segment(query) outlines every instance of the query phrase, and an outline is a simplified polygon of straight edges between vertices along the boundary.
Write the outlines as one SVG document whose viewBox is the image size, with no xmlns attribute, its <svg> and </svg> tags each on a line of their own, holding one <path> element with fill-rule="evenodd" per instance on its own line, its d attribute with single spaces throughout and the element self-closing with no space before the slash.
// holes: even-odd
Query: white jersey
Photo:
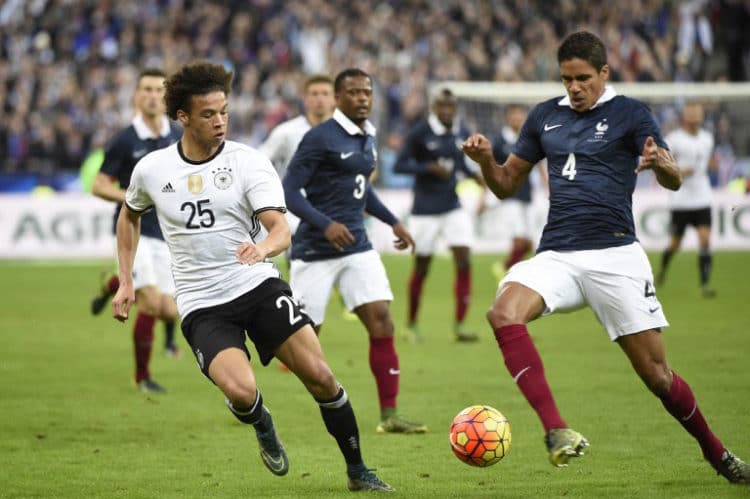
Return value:
<svg viewBox="0 0 750 499">
<path fill-rule="evenodd" d="M 269 158 L 275 167 L 279 177 L 283 178 L 286 171 L 287 167 L 304 135 L 311 129 L 311 125 L 304 114 L 297 117 L 281 123 L 273 129 L 264 143 L 259 146 L 259 150 Z"/>
<path fill-rule="evenodd" d="M 280 278 L 280 273 L 273 263 L 263 262 L 249 266 L 238 263 L 235 252 L 240 243 L 249 241 L 258 242 L 266 236 L 256 214 L 269 209 L 286 211 L 283 191 L 279 178 L 269 160 L 255 149 L 233 141 L 225 141 L 215 156 L 203 162 L 191 162 L 183 156 L 178 143 L 147 155 L 136 164 L 126 196 L 126 203 L 131 210 L 142 211 L 154 205 L 166 243 L 169 247 L 176 290 L 175 297 L 182 318 L 194 310 L 226 303 L 253 289 L 267 279 L 273 277 Z"/>
<path fill-rule="evenodd" d="M 714 137 L 707 131 L 701 128 L 696 135 L 692 135 L 682 128 L 668 134 L 665 139 L 674 157 L 679 168 L 693 168 L 693 175 L 684 176 L 681 188 L 677 191 L 671 192 L 671 208 L 679 210 L 691 210 L 711 207 L 711 187 L 708 175 L 708 168 L 714 146 Z"/>
</svg>

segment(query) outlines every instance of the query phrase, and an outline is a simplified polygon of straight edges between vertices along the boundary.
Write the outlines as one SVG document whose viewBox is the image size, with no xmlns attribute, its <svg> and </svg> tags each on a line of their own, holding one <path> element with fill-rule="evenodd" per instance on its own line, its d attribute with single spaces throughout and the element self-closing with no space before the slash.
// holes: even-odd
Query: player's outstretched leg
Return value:
<svg viewBox="0 0 750 499">
<path fill-rule="evenodd" d="M 249 408 L 240 408 L 234 407 L 229 399 L 225 399 L 226 404 L 229 409 L 241 422 L 253 425 L 260 448 L 260 455 L 266 467 L 274 474 L 280 476 L 285 475 L 289 469 L 289 461 L 284 448 L 276 433 L 272 418 L 270 413 L 263 405 L 263 401 L 260 391 L 256 391 L 256 399 L 253 405 Z"/>
<path fill-rule="evenodd" d="M 730 483 L 746 484 L 750 484 L 750 464 L 746 463 L 737 457 L 730 451 L 728 449 L 724 449 L 720 461 L 714 465 L 713 465 L 717 472 L 719 474 L 725 477 Z"/>
<path fill-rule="evenodd" d="M 577 432 L 568 428 L 551 429 L 545 436 L 545 443 L 549 452 L 549 460 L 554 466 L 561 467 L 566 467 L 570 458 L 584 456 L 583 450 L 589 446 L 587 439 Z"/>
<path fill-rule="evenodd" d="M 364 463 L 361 455 L 359 433 L 355 415 L 347 394 L 342 386 L 338 384 L 339 390 L 335 397 L 325 400 L 316 398 L 325 425 L 328 431 L 335 439 L 344 457 L 347 464 L 348 487 L 350 491 L 375 491 L 390 492 L 395 491 L 392 487 L 378 478 L 374 473 L 374 469 L 368 469 Z"/>
</svg>

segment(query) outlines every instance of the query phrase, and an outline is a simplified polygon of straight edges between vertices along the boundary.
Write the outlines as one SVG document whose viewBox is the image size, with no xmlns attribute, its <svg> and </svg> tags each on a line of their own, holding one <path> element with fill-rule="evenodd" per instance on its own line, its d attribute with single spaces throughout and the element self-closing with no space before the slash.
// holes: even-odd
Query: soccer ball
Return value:
<svg viewBox="0 0 750 499">
<path fill-rule="evenodd" d="M 452 451 L 460 460 L 472 466 L 484 467 L 492 465 L 499 461 L 510 451 L 511 443 L 511 435 L 510 424 L 503 414 L 490 406 L 482 405 L 475 405 L 466 408 L 459 412 L 453 420 L 450 428 L 449 437 Z"/>
</svg>

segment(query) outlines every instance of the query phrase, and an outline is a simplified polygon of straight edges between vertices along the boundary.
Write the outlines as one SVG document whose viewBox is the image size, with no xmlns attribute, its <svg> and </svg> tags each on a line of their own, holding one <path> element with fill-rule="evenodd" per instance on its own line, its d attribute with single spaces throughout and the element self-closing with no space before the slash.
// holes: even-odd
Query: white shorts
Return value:
<svg viewBox="0 0 750 499">
<path fill-rule="evenodd" d="M 393 296 L 385 269 L 378 253 L 374 249 L 337 258 L 308 262 L 297 259 L 291 260 L 290 277 L 290 285 L 295 296 L 316 325 L 323 324 L 326 308 L 334 286 L 338 288 L 347 309 L 351 311 L 361 305 L 378 301 L 393 301 Z"/>
<path fill-rule="evenodd" d="M 141 235 L 139 241 L 133 265 L 133 277 L 134 289 L 138 290 L 148 286 L 155 286 L 163 293 L 174 295 L 175 290 L 175 286 L 171 269 L 171 259 L 168 247 L 165 241 L 155 238 Z"/>
<path fill-rule="evenodd" d="M 415 242 L 415 251 L 417 255 L 431 255 L 435 252 L 440 236 L 444 240 L 448 247 L 472 247 L 474 243 L 474 235 L 473 222 L 468 212 L 460 207 L 447 213 L 436 215 L 410 215 L 409 220 L 409 228 Z"/>
<path fill-rule="evenodd" d="M 669 326 L 662 308 L 655 294 L 652 270 L 647 256 L 638 242 L 629 245 L 604 249 L 565 252 L 545 251 L 528 260 L 520 262 L 513 266 L 499 284 L 498 292 L 506 282 L 518 282 L 540 294 L 544 300 L 546 307 L 543 316 L 558 311 L 565 312 L 581 308 L 588 304 L 613 340 L 625 335 Z"/>
<path fill-rule="evenodd" d="M 531 229 L 530 204 L 516 199 L 506 199 L 501 201 L 501 216 L 500 221 L 507 229 L 508 235 L 513 238 L 517 238 L 532 239 Z"/>
</svg>

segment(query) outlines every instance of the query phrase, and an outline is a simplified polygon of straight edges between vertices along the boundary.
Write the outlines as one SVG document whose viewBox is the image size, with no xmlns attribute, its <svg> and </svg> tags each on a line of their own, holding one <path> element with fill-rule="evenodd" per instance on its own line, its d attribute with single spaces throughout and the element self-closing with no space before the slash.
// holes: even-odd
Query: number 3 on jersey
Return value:
<svg viewBox="0 0 750 499">
<path fill-rule="evenodd" d="M 561 175 L 567 177 L 570 181 L 574 180 L 577 172 L 576 168 L 576 161 L 574 153 L 570 153 L 565 164 L 562 169 Z"/>
<path fill-rule="evenodd" d="M 357 174 L 355 178 L 356 187 L 353 192 L 354 199 L 362 199 L 365 193 L 366 187 L 366 177 L 362 174 Z"/>
</svg>

